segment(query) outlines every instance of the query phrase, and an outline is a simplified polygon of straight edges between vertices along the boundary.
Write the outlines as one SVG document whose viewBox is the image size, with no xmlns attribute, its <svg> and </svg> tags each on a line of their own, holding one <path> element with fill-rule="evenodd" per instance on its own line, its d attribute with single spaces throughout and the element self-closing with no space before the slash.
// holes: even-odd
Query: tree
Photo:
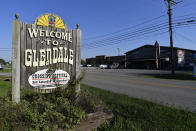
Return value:
<svg viewBox="0 0 196 131">
<path fill-rule="evenodd" d="M 85 64 L 85 60 L 81 59 L 81 63 L 82 65 Z"/>
<path fill-rule="evenodd" d="M 97 65 L 96 64 L 96 63 L 95 59 L 92 59 L 91 64 L 93 66 Z"/>
<path fill-rule="evenodd" d="M 0 59 L 0 63 L 4 65 L 6 65 L 6 61 L 4 59 Z"/>
</svg>

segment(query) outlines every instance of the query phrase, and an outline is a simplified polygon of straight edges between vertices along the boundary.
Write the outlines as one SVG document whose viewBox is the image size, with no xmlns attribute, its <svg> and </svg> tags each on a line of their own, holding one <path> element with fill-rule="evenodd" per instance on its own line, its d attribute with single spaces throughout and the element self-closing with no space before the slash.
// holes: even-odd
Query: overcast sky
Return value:
<svg viewBox="0 0 196 131">
<path fill-rule="evenodd" d="M 0 58 L 3 58 L 7 60 L 11 60 L 12 34 L 12 22 L 14 19 L 14 13 L 19 13 L 21 22 L 32 23 L 40 15 L 46 13 L 54 13 L 60 16 L 65 22 L 68 28 L 75 29 L 77 24 L 79 24 L 82 31 L 82 58 L 93 57 L 97 55 L 102 55 L 104 54 L 109 56 L 114 55 L 118 55 L 118 51 L 117 48 L 120 48 L 120 53 L 123 54 L 128 51 L 143 45 L 146 44 L 154 44 L 157 39 L 159 44 L 165 46 L 169 46 L 169 36 L 168 29 L 162 30 L 158 30 L 152 29 L 153 33 L 148 32 L 144 34 L 140 33 L 133 34 L 138 28 L 143 32 L 145 28 L 168 22 L 167 6 L 164 0 L 2 0 L 0 6 L 0 54 Z M 186 26 L 180 26 L 174 29 L 174 46 L 184 48 L 196 50 L 196 24 L 191 24 Z M 174 20 L 180 19 L 180 22 L 190 20 L 186 18 L 196 19 L 196 0 L 184 0 L 184 1 L 172 7 L 173 8 L 173 16 Z M 130 33 L 132 33 L 132 37 L 129 37 Z M 183 16 L 185 17 L 178 17 Z"/>
</svg>

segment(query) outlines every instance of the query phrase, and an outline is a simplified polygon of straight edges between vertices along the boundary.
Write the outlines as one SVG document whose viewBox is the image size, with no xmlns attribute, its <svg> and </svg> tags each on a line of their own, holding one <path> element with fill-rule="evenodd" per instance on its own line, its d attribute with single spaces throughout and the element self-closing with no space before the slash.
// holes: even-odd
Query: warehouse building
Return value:
<svg viewBox="0 0 196 131">
<path fill-rule="evenodd" d="M 109 65 L 114 63 L 118 63 L 122 66 L 126 65 L 125 64 L 125 55 L 116 56 L 112 56 L 100 55 L 101 56 L 97 56 L 94 58 L 87 58 L 86 60 L 86 64 L 90 64 L 93 65 L 98 66 L 102 64 L 108 64 Z"/>
<path fill-rule="evenodd" d="M 123 66 L 125 65 L 125 61 L 126 57 L 125 59 L 126 56 L 124 55 L 120 55 L 118 56 L 110 56 L 106 58 L 106 63 L 109 64 L 118 63 Z"/>
<path fill-rule="evenodd" d="M 86 64 L 91 64 L 89 65 L 95 66 L 96 62 L 96 58 L 86 58 Z"/>
<path fill-rule="evenodd" d="M 155 48 L 157 47 L 153 45 L 146 45 L 142 46 L 133 50 L 126 52 L 126 60 L 127 68 L 131 68 L 148 69 L 156 69 L 156 64 L 158 64 L 158 69 L 170 69 L 170 47 L 164 46 L 160 46 L 159 48 Z M 175 47 L 174 48 L 174 55 L 175 69 L 190 70 L 192 70 L 194 61 L 194 55 L 196 52 L 195 50 L 186 49 Z M 155 49 L 158 49 L 158 57 L 156 57 L 156 54 L 157 50 Z M 158 63 L 155 62 L 158 61 Z"/>
</svg>

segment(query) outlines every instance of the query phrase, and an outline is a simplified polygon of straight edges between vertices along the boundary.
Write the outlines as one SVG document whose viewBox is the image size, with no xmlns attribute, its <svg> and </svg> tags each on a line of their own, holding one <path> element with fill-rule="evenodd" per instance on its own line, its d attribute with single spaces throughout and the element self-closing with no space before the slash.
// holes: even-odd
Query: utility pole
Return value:
<svg viewBox="0 0 196 131">
<path fill-rule="evenodd" d="M 175 63 L 174 59 L 173 44 L 173 39 L 172 24 L 172 3 L 173 5 L 177 3 L 173 0 L 164 0 L 168 2 L 168 8 L 169 22 L 169 26 L 170 40 L 170 58 L 171 70 L 171 74 L 173 78 L 175 75 Z"/>
<path fill-rule="evenodd" d="M 118 52 L 118 56 L 120 56 L 120 48 L 117 48 Z"/>
</svg>

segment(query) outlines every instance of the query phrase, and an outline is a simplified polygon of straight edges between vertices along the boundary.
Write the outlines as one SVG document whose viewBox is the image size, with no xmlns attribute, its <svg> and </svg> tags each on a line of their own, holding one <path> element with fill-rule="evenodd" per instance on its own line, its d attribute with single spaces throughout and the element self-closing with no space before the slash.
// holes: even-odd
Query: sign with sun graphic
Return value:
<svg viewBox="0 0 196 131">
<path fill-rule="evenodd" d="M 44 14 L 40 16 L 39 16 L 36 21 L 36 25 L 41 26 L 51 26 L 57 28 L 66 29 L 66 26 L 63 20 L 58 16 L 54 14 Z"/>
<path fill-rule="evenodd" d="M 53 92 L 56 88 L 63 87 L 67 87 L 69 83 L 74 84 L 80 78 L 81 70 L 80 72 L 81 50 L 81 31 L 77 25 L 77 29 L 67 29 L 66 24 L 57 14 L 44 14 L 38 17 L 33 24 L 29 24 L 21 22 L 18 15 L 15 16 L 16 18 L 13 23 L 13 35 L 12 46 L 13 50 L 12 65 L 12 74 L 13 83 L 12 81 L 13 93 L 13 99 L 17 101 L 18 97 L 15 92 L 20 92 L 20 88 L 28 88 L 40 93 L 48 93 Z"/>
</svg>

